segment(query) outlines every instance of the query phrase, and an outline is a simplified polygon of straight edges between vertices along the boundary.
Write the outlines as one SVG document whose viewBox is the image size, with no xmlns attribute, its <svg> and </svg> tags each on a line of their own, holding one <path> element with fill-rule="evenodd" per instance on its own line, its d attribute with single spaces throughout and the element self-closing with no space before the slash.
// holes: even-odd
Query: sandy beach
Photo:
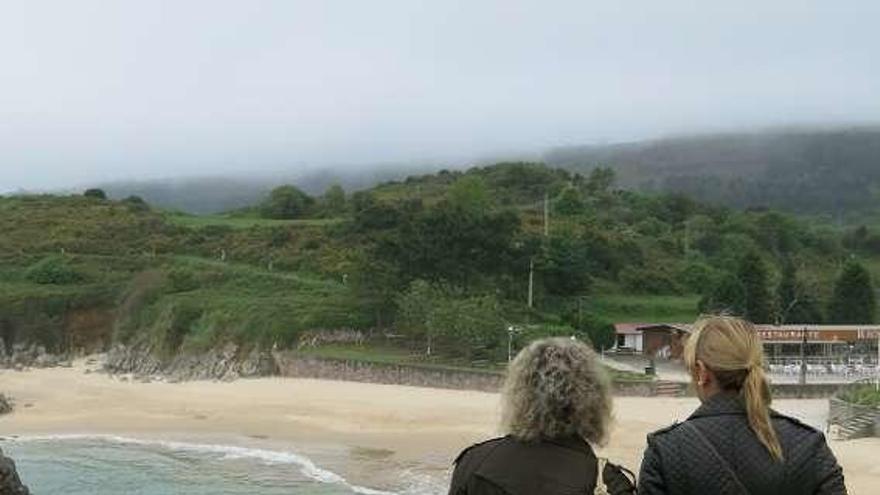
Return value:
<svg viewBox="0 0 880 495">
<path fill-rule="evenodd" d="M 269 378 L 231 382 L 143 383 L 122 380 L 97 373 L 86 374 L 80 365 L 70 369 L 51 369 L 20 372 L 0 370 L 0 391 L 15 398 L 17 409 L 13 414 L 0 417 L 0 436 L 79 434 L 105 434 L 143 438 L 231 444 L 301 452 L 359 484 L 380 488 L 394 488 L 396 473 L 423 476 L 438 483 L 447 475 L 451 459 L 465 446 L 493 435 L 498 414 L 498 396 L 487 393 L 343 382 L 279 378 Z M 602 454 L 637 470 L 647 433 L 688 415 L 698 403 L 692 399 L 618 398 L 615 403 L 616 422 L 609 445 Z M 880 438 L 831 444 L 845 470 L 851 493 L 867 495 L 880 491 L 880 468 L 875 459 L 880 450 Z M 820 427 L 828 410 L 826 400 L 782 400 L 775 407 Z"/>
</svg>

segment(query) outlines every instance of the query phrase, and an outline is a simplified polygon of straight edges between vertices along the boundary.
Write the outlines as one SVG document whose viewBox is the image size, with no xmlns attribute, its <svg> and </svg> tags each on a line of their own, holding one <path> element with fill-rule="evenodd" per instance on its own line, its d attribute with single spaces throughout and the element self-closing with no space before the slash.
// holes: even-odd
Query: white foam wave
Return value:
<svg viewBox="0 0 880 495">
<path fill-rule="evenodd" d="M 171 451 L 196 453 L 201 454 L 215 454 L 226 460 L 243 459 L 253 459 L 269 464 L 284 464 L 297 466 L 302 474 L 308 478 L 318 482 L 341 485 L 357 493 L 365 495 L 400 495 L 394 492 L 382 491 L 351 484 L 342 476 L 329 470 L 320 467 L 307 457 L 293 452 L 243 447 L 231 445 L 205 444 L 174 441 L 141 439 L 114 435 L 92 434 L 65 434 L 61 435 L 42 435 L 5 437 L 1 440 L 9 442 L 30 442 L 96 440 L 125 445 L 132 445 L 163 448 Z"/>
</svg>

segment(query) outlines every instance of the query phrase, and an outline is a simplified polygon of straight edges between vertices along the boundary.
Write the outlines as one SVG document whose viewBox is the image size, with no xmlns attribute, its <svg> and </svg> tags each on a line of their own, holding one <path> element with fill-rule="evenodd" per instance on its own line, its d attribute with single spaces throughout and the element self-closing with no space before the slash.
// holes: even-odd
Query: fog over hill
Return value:
<svg viewBox="0 0 880 495">
<path fill-rule="evenodd" d="M 265 197 L 271 189 L 283 184 L 294 184 L 309 194 L 318 195 L 334 184 L 340 184 L 347 192 L 365 189 L 382 182 L 402 178 L 410 174 L 426 173 L 441 169 L 441 165 L 379 165 L 361 168 L 339 167 L 290 172 L 261 173 L 248 176 L 243 174 L 140 181 L 121 181 L 94 185 L 103 189 L 113 198 L 123 198 L 134 195 L 142 197 L 149 203 L 163 208 L 199 214 L 218 213 L 253 205 Z"/>
<path fill-rule="evenodd" d="M 880 190 L 880 127 L 841 127 L 820 129 L 792 129 L 682 137 L 607 146 L 587 146 L 556 149 L 546 154 L 548 164 L 576 170 L 587 170 L 598 165 L 612 166 L 617 172 L 619 184 L 629 188 L 680 192 L 699 199 L 737 207 L 750 208 L 769 207 L 804 213 L 837 214 L 875 210 Z"/>
<path fill-rule="evenodd" d="M 774 208 L 801 213 L 835 215 L 874 212 L 880 189 L 880 127 L 840 127 L 819 129 L 784 129 L 705 135 L 695 135 L 619 144 L 563 147 L 541 153 L 522 153 L 520 157 L 529 160 L 542 159 L 549 165 L 585 173 L 597 166 L 608 166 L 617 171 L 618 186 L 629 189 L 679 192 L 702 200 L 742 208 Z M 293 183 L 310 194 L 320 194 L 333 184 L 341 184 L 348 192 L 371 187 L 378 183 L 447 169 L 464 169 L 493 162 L 487 159 L 469 162 L 386 164 L 369 167 L 329 167 L 287 172 L 263 173 L 250 176 L 237 175 L 97 184 L 114 197 L 137 195 L 160 207 L 196 213 L 215 213 L 255 204 L 276 185 Z"/>
</svg>

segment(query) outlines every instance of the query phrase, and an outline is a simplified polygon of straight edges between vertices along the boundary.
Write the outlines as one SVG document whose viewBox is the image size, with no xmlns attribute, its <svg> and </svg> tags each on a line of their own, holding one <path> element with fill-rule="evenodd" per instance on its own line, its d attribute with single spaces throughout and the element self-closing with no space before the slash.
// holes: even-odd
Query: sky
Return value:
<svg viewBox="0 0 880 495">
<path fill-rule="evenodd" d="M 0 5 L 0 191 L 46 189 L 113 180 L 276 172 L 311 167 L 366 167 L 376 163 L 441 162 L 458 163 L 489 156 L 540 151 L 554 146 L 629 141 L 676 134 L 787 125 L 880 123 L 880 36 L 877 32 L 880 1 L 744 0 L 733 2 L 630 0 L 435 0 L 147 0 L 7 0 Z"/>
</svg>

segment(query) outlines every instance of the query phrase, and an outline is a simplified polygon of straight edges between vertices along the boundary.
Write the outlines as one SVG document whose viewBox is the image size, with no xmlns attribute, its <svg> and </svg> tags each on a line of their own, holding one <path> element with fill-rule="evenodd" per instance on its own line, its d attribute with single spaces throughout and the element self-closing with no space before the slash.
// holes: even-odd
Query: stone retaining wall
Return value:
<svg viewBox="0 0 880 495">
<path fill-rule="evenodd" d="M 489 371 L 485 372 L 439 368 L 424 366 L 389 364 L 327 358 L 321 358 L 300 355 L 294 352 L 274 353 L 280 376 L 389 384 L 493 392 L 498 390 L 502 381 L 502 373 Z"/>
<path fill-rule="evenodd" d="M 436 368 L 425 366 L 378 363 L 306 356 L 291 351 L 274 353 L 280 376 L 362 382 L 490 392 L 498 392 L 503 380 L 503 373 L 495 371 L 461 370 L 445 368 Z M 614 382 L 615 394 L 625 396 L 654 396 L 654 384 L 650 382 L 628 381 Z"/>
</svg>

